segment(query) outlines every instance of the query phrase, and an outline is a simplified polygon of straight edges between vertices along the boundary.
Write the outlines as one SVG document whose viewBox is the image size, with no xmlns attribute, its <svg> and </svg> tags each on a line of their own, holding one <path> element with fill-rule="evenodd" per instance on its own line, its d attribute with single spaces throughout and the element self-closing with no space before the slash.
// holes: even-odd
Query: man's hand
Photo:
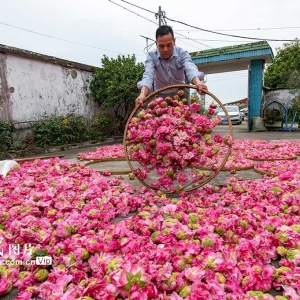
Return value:
<svg viewBox="0 0 300 300">
<path fill-rule="evenodd" d="M 197 77 L 196 76 L 193 80 L 193 84 L 197 87 L 197 90 L 200 95 L 204 95 L 208 90 L 207 86 Z"/>
<path fill-rule="evenodd" d="M 149 90 L 148 89 L 147 87 L 143 86 L 141 89 L 140 95 L 136 98 L 135 103 L 136 106 L 143 106 L 144 103 Z"/>
<path fill-rule="evenodd" d="M 138 106 L 143 106 L 144 102 L 145 102 L 146 96 L 142 93 L 136 98 L 135 103 L 135 105 Z"/>
</svg>

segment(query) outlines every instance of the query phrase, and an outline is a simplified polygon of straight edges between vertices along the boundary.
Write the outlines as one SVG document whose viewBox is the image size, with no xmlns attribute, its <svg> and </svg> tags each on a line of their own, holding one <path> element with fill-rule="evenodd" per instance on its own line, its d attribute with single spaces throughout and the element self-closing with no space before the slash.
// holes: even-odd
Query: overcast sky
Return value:
<svg viewBox="0 0 300 300">
<path fill-rule="evenodd" d="M 158 21 L 155 16 L 160 6 L 166 17 L 179 22 L 167 20 L 167 24 L 172 26 L 175 33 L 177 45 L 191 52 L 246 43 L 255 42 L 254 40 L 224 36 L 203 31 L 178 23 L 181 22 L 199 28 L 217 31 L 222 33 L 261 39 L 292 40 L 300 37 L 300 0 L 294 0 L 212 0 L 208 1 L 190 0 L 181 1 L 167 0 L 156 0 L 146 1 L 130 0 L 126 1 L 114 0 L 0 0 L 0 44 L 11 46 L 72 61 L 95 66 L 101 66 L 101 59 L 105 54 L 110 58 L 116 58 L 118 54 L 131 55 L 135 54 L 138 62 L 145 62 L 147 40 L 140 35 L 149 38 L 148 45 L 153 44 L 150 39 L 154 39 Z M 217 96 L 223 103 L 239 100 L 247 97 L 248 91 L 247 71 L 207 75 L 207 82 L 210 92 Z M 268 41 L 275 56 L 277 47 L 282 47 L 285 41 Z"/>
</svg>

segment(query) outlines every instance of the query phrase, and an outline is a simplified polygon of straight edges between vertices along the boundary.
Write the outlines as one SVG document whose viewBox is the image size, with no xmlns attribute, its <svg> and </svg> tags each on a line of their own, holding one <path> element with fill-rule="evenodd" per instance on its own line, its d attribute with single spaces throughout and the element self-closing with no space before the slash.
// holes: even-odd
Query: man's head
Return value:
<svg viewBox="0 0 300 300">
<path fill-rule="evenodd" d="M 162 58 L 167 59 L 171 57 L 173 53 L 175 44 L 175 40 L 173 31 L 171 27 L 167 25 L 161 25 L 156 31 L 156 45 L 159 52 Z"/>
</svg>

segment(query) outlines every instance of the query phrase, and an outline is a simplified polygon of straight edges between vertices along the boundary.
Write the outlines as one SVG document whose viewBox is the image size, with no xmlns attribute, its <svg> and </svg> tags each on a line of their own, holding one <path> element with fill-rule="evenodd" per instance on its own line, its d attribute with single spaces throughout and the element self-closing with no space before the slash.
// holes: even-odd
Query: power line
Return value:
<svg viewBox="0 0 300 300">
<path fill-rule="evenodd" d="M 156 15 L 157 13 L 154 12 L 149 10 L 136 5 L 124 0 L 119 0 L 121 1 L 136 7 L 138 8 L 146 11 L 152 13 Z"/>
<path fill-rule="evenodd" d="M 124 9 L 129 11 L 129 12 L 133 13 L 138 16 L 143 18 L 157 25 L 157 23 L 136 13 L 119 4 L 118 4 L 111 0 L 108 1 L 111 2 L 120 7 Z M 150 11 L 133 4 L 130 3 L 124 0 L 121 0 L 121 1 L 134 6 L 141 9 L 145 10 L 154 14 L 157 15 L 156 13 Z M 145 52 L 146 48 L 148 52 L 148 49 L 147 45 L 144 49 Z M 165 23 L 166 25 L 166 23 L 163 17 L 164 24 Z M 150 47 L 154 44 L 152 44 L 148 47 Z M 186 44 L 188 44 L 187 42 Z"/>
<path fill-rule="evenodd" d="M 158 14 L 149 10 L 124 0 L 119 0 L 121 1 L 128 4 L 138 8 L 154 14 L 157 18 Z M 198 42 L 193 39 L 187 37 L 175 31 L 173 32 L 175 33 L 184 37 L 186 37 L 185 38 L 200 44 L 206 47 L 211 48 L 213 47 L 211 47 L 202 43 Z M 133 13 L 141 17 L 143 16 L 141 16 L 134 12 L 116 3 L 111 0 L 108 0 L 111 2 Z M 163 14 L 163 16 L 162 20 L 165 25 L 167 25 L 165 18 L 165 14 Z M 156 23 L 148 19 L 143 17 L 145 19 L 152 22 L 156 24 Z M 185 44 L 187 44 L 194 47 L 196 47 L 192 45 L 187 43 Z"/>
<path fill-rule="evenodd" d="M 281 39 L 282 40 L 276 39 L 271 39 L 257 38 L 241 36 L 228 34 L 223 33 L 211 30 L 201 28 L 185 23 L 184 22 L 172 19 L 165 16 L 163 17 L 167 19 L 168 20 L 174 22 L 179 23 L 186 26 L 197 29 L 198 30 L 220 35 L 229 36 L 237 38 L 240 38 L 254 40 L 264 40 L 269 41 L 288 42 L 292 42 L 295 40 L 293 39 L 294 40 L 287 39 L 289 40 Z M 141 9 L 146 10 L 143 8 L 124 0 L 120 0 L 126 3 Z M 154 13 L 154 12 L 147 10 L 152 13 Z M 113 2 L 110 0 L 109 0 L 109 1 Z"/>
<path fill-rule="evenodd" d="M 211 48 L 213 48 L 209 46 L 202 43 L 198 42 L 191 38 L 185 36 L 181 34 L 176 31 L 173 32 L 176 33 L 176 34 L 184 37 L 184 38 L 200 44 L 206 47 Z M 165 19 L 165 11 L 162 18 L 162 20 L 165 25 L 167 25 L 167 23 Z M 193 47 L 194 47 L 198 48 L 197 47 L 188 43 L 181 41 L 184 43 Z M 202 50 L 201 48 L 200 50 Z"/>
<path fill-rule="evenodd" d="M 195 41 L 199 40 L 203 41 L 218 42 L 228 42 L 241 43 L 245 43 L 245 41 L 238 41 L 228 40 L 223 40 L 207 39 L 194 39 Z M 178 38 L 178 39 L 182 40 L 186 38 Z M 251 41 L 246 41 L 247 42 L 253 42 Z"/>
<path fill-rule="evenodd" d="M 230 31 L 252 31 L 273 30 L 277 30 L 294 29 L 299 29 L 300 27 L 276 27 L 272 28 L 252 28 L 244 29 L 246 28 L 240 29 L 215 29 L 212 31 L 225 31 L 223 32 Z M 184 30 L 176 30 L 179 31 L 201 31 L 200 29 L 190 30 L 191 29 L 186 29 Z"/>
<path fill-rule="evenodd" d="M 125 7 L 119 4 L 118 4 L 111 0 L 108 1 L 111 2 L 120 7 L 126 10 L 127 10 L 132 13 L 138 16 L 151 22 L 157 25 L 156 22 L 153 21 L 149 19 L 144 17 L 133 11 L 132 11 Z M 120 0 L 122 1 L 124 0 Z"/>
<path fill-rule="evenodd" d="M 121 52 L 119 51 L 112 50 L 98 47 L 85 44 L 68 40 L 66 39 L 59 38 L 49 35 L 34 31 L 16 26 L 1 22 L 0 23 L 2 25 L 3 25 L 21 30 L 39 35 L 50 38 L 66 42 L 83 46 L 96 49 L 101 50 L 118 53 L 119 54 L 121 54 Z M 132 54 L 124 53 L 122 54 L 130 55 Z M 139 56 L 143 56 L 141 55 L 136 55 Z"/>
<path fill-rule="evenodd" d="M 165 18 L 170 21 L 182 24 L 186 26 L 187 26 L 198 29 L 198 30 L 211 33 L 220 35 L 233 37 L 246 39 L 255 40 L 262 40 L 271 41 L 292 42 L 296 40 L 292 40 L 288 39 L 289 40 L 281 39 L 283 40 L 276 39 L 272 39 L 258 38 L 248 37 L 236 35 L 227 34 L 210 30 L 197 27 L 183 22 L 166 17 Z"/>
<path fill-rule="evenodd" d="M 186 39 L 191 40 L 202 45 L 212 49 L 214 47 L 209 46 L 197 41 L 198 40 L 192 39 L 181 34 L 176 31 L 173 32 L 176 33 L 178 35 L 182 36 Z"/>
</svg>

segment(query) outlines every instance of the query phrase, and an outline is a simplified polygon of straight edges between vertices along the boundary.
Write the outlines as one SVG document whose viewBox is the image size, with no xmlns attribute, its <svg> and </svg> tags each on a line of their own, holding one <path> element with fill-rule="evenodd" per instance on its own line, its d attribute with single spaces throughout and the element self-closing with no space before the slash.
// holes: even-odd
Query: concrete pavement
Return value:
<svg viewBox="0 0 300 300">
<path fill-rule="evenodd" d="M 247 121 L 245 121 L 240 125 L 233 125 L 233 139 L 258 139 L 270 141 L 275 140 L 300 140 L 300 129 L 294 132 L 272 131 L 262 132 L 258 132 L 248 131 Z M 88 166 L 96 170 L 126 171 L 126 170 L 130 171 L 130 167 L 128 165 L 126 161 L 108 161 L 110 162 L 105 162 L 94 164 Z M 63 159 L 67 159 L 74 162 L 78 162 L 77 154 L 80 152 L 86 152 L 94 150 L 94 146 L 91 147 L 76 149 L 58 152 L 56 153 L 59 154 L 64 155 Z M 248 170 L 238 171 L 235 175 L 245 179 L 246 180 L 251 180 L 263 177 L 252 169 Z M 208 184 L 216 185 L 221 184 L 227 177 L 231 175 L 229 171 L 222 171 Z M 221 135 L 224 134 L 229 133 L 229 125 L 218 125 L 218 131 Z M 129 180 L 128 175 L 123 175 L 125 181 L 131 184 L 137 188 L 142 184 L 137 180 Z M 121 138 L 114 143 L 123 143 Z M 82 163 L 85 161 L 81 161 Z"/>
<path fill-rule="evenodd" d="M 233 125 L 233 139 L 260 139 L 269 141 L 274 140 L 300 140 L 300 130 L 293 132 L 272 131 L 264 132 L 250 132 L 249 133 L 246 120 L 240 125 Z M 120 170 L 126 170 L 131 171 L 126 161 L 111 161 L 95 164 L 88 165 L 92 168 L 98 170 L 109 170 L 113 171 Z M 101 146 L 94 144 L 92 145 L 86 145 L 86 147 L 71 149 L 72 150 L 61 151 L 54 153 L 50 154 L 57 155 L 65 155 L 60 159 L 67 159 L 74 162 L 79 162 L 84 163 L 84 161 L 79 161 L 76 155 L 80 152 L 84 152 L 93 151 L 95 146 Z M 249 170 L 241 171 L 237 171 L 236 175 L 246 180 L 253 180 L 263 177 L 252 169 Z M 216 185 L 221 184 L 228 176 L 232 176 L 229 171 L 222 171 L 208 184 Z M 18 293 L 16 289 L 13 289 L 11 293 L 4 296 L 0 296 L 0 300 L 10 300 L 15 299 Z M 142 185 L 137 179 L 129 180 L 128 175 L 123 175 L 125 181 L 131 184 L 137 188 Z M 217 130 L 224 133 L 228 133 L 228 125 L 221 125 Z M 122 139 L 121 137 L 118 139 L 114 139 L 113 143 L 122 143 Z M 118 222 L 124 218 L 118 218 L 113 221 Z M 45 153 L 46 155 L 51 153 Z"/>
</svg>

